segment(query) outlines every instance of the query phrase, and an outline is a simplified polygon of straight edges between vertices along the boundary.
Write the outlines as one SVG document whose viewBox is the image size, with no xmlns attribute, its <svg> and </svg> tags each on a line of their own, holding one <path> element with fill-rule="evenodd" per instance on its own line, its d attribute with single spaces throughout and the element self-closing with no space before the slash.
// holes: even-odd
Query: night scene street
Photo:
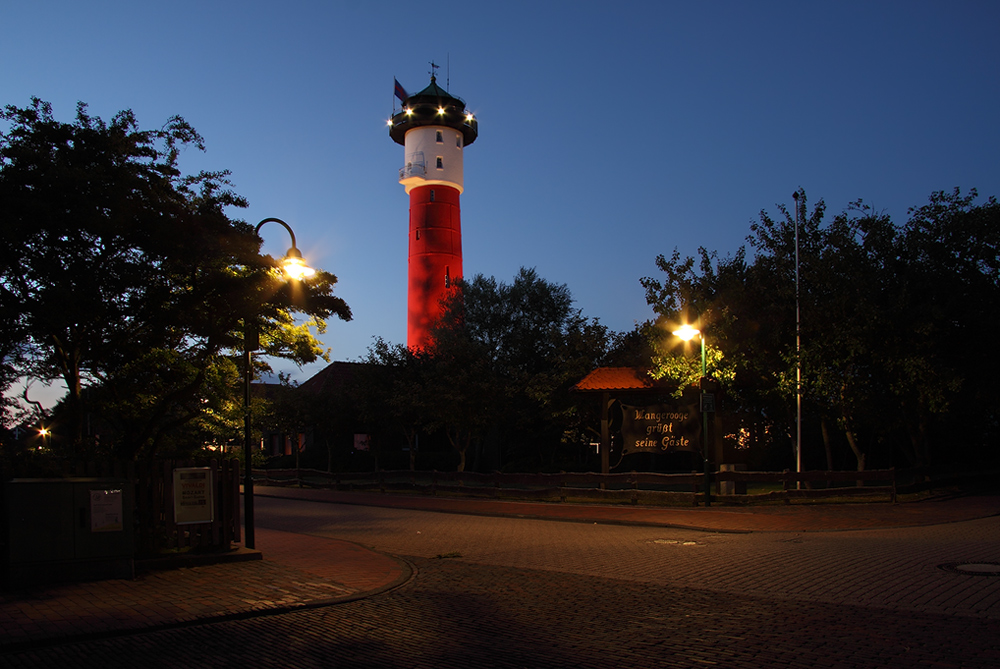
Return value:
<svg viewBox="0 0 1000 669">
<path fill-rule="evenodd" d="M 1000 346 L 1000 3 L 987 0 L 677 0 L 449 2 L 39 0 L 3 3 L 0 67 L 0 669 L 315 668 L 880 668 L 1000 668 Z"/>
<path fill-rule="evenodd" d="M 21 601 L 51 611 L 60 599 L 106 591 L 143 591 L 167 599 L 175 591 L 176 612 L 164 611 L 169 602 L 143 601 L 130 610 L 89 611 L 89 618 L 60 628 L 65 637 L 45 640 L 41 625 L 34 638 L 0 646 L 0 665 L 12 667 L 177 667 L 190 662 L 192 652 L 208 666 L 321 667 L 773 667 L 994 667 L 1000 654 L 1000 576 L 943 567 L 1000 562 L 1000 498 L 990 497 L 918 503 L 937 524 L 907 527 L 918 510 L 886 505 L 851 505 L 838 511 L 776 507 L 749 513 L 720 509 L 655 510 L 625 519 L 648 526 L 586 521 L 609 511 L 584 507 L 571 510 L 578 522 L 542 520 L 548 505 L 478 504 L 479 515 L 411 510 L 407 498 L 381 500 L 387 507 L 302 501 L 300 491 L 271 488 L 258 501 L 262 561 L 200 567 L 142 575 L 136 583 L 112 582 L 71 593 L 71 586 L 46 590 Z M 184 599 L 207 600 L 215 596 L 216 611 L 182 610 Z M 1 612 L 6 633 L 18 599 L 4 597 Z M 714 524 L 718 529 L 697 530 L 655 525 L 662 522 Z M 66 623 L 72 623 L 76 604 L 64 600 Z M 827 531 L 825 527 L 878 526 L 882 528 Z M 78 642 L 70 638 L 88 629 L 92 638 Z"/>
</svg>

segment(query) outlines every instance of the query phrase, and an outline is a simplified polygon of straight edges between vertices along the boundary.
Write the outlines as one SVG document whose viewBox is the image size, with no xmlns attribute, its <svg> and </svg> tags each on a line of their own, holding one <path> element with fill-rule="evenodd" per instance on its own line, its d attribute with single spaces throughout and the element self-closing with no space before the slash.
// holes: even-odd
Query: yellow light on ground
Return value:
<svg viewBox="0 0 1000 669">
<path fill-rule="evenodd" d="M 690 324 L 686 324 L 671 333 L 685 341 L 689 341 L 700 334 L 700 330 L 693 328 Z"/>
</svg>

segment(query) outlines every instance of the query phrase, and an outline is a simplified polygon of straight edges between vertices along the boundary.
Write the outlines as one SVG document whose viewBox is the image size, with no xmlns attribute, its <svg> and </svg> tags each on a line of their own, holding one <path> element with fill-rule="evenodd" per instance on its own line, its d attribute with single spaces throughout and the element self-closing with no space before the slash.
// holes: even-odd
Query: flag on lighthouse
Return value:
<svg viewBox="0 0 1000 669">
<path fill-rule="evenodd" d="M 394 77 L 394 95 L 402 101 L 404 101 L 409 97 L 407 93 L 400 83 Z"/>
</svg>

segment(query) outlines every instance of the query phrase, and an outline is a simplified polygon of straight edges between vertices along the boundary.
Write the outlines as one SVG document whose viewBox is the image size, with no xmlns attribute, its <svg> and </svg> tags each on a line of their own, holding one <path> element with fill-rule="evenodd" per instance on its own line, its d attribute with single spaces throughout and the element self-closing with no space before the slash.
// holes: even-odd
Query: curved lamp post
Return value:
<svg viewBox="0 0 1000 669">
<path fill-rule="evenodd" d="M 259 339 L 249 316 L 244 319 L 244 454 L 245 466 L 244 489 L 244 546 L 251 549 L 255 548 L 252 464 L 251 407 L 252 352 L 258 348 Z M 259 235 L 260 230 L 266 223 L 273 222 L 280 224 L 287 230 L 291 239 L 291 247 L 282 260 L 282 268 L 289 279 L 298 280 L 314 275 L 316 271 L 305 263 L 297 247 L 294 233 L 288 224 L 278 218 L 268 218 L 261 221 L 255 228 L 255 233 Z"/>
<path fill-rule="evenodd" d="M 700 385 L 701 393 L 701 401 L 700 408 L 702 416 L 702 433 L 701 438 L 704 469 L 705 503 L 706 507 L 711 505 L 710 472 L 708 436 L 708 413 L 705 409 L 705 394 L 704 381 L 707 375 L 706 362 L 706 347 L 704 333 L 688 324 L 684 325 L 671 333 L 686 342 L 699 335 L 701 343 L 701 381 Z"/>
</svg>

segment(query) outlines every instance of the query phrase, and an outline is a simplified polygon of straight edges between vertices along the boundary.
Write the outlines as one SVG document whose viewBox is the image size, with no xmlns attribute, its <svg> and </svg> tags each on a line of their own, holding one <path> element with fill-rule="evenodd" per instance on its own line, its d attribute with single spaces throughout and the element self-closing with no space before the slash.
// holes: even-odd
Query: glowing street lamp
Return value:
<svg viewBox="0 0 1000 669">
<path fill-rule="evenodd" d="M 252 380 L 252 351 L 258 348 L 257 334 L 248 315 L 244 321 L 244 455 L 245 465 L 244 488 L 244 544 L 246 548 L 255 549 L 252 462 L 251 384 Z M 256 226 L 255 231 L 258 235 L 261 229 L 266 223 L 273 222 L 280 224 L 287 230 L 291 239 L 291 247 L 280 263 L 287 279 L 298 281 L 312 276 L 317 272 L 305 263 L 297 247 L 294 232 L 288 224 L 278 218 L 268 218 L 263 220 Z"/>
<path fill-rule="evenodd" d="M 282 267 L 286 275 L 293 280 L 301 280 L 315 275 L 316 270 L 306 264 L 297 248 L 293 245 L 286 253 L 286 255 L 282 260 Z"/>
<path fill-rule="evenodd" d="M 701 437 L 704 468 L 705 503 L 706 507 L 711 505 L 709 449 L 708 442 L 708 411 L 706 411 L 706 404 L 705 379 L 707 375 L 706 352 L 706 346 L 704 333 L 687 323 L 671 333 L 687 343 L 697 335 L 701 341 L 701 381 L 699 385 L 701 390 L 701 398 L 700 409 L 702 416 L 702 433 Z"/>
</svg>

